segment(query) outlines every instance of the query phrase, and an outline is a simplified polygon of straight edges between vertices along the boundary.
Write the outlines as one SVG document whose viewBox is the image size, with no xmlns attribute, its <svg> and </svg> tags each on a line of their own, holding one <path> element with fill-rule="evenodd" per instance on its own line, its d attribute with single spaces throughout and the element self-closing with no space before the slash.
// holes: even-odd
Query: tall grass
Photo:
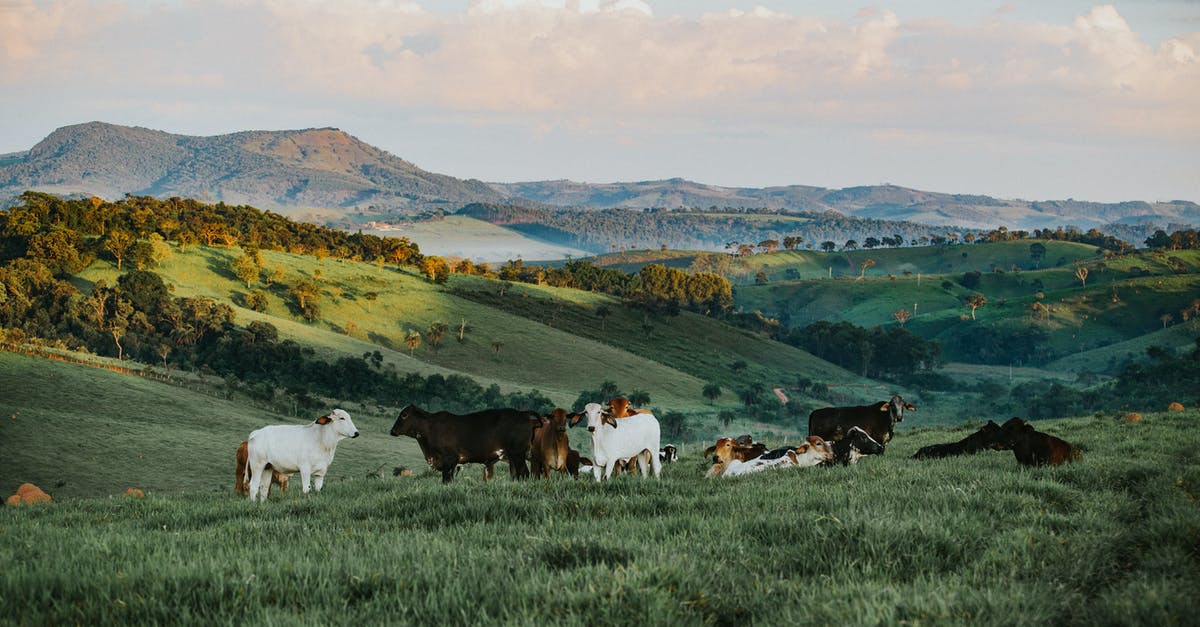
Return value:
<svg viewBox="0 0 1200 627">
<path fill-rule="evenodd" d="M 696 455 L 666 468 L 662 482 L 622 477 L 605 484 L 569 480 L 485 483 L 471 472 L 444 486 L 432 475 L 382 480 L 354 479 L 330 485 L 319 495 L 252 504 L 228 495 L 196 493 L 88 499 L 0 510 L 0 623 L 145 623 L 696 624 L 879 623 L 1094 624 L 1184 624 L 1193 621 L 1194 594 L 1200 579 L 1200 462 L 1194 454 L 1196 412 L 1148 415 L 1138 424 L 1124 425 L 1111 418 L 1081 418 L 1040 424 L 1084 449 L 1083 462 L 1046 470 L 1019 467 L 1009 452 L 921 462 L 909 457 L 919 445 L 959 438 L 970 429 L 919 429 L 900 434 L 884 456 L 864 459 L 857 466 L 780 471 L 731 480 L 706 480 Z"/>
</svg>

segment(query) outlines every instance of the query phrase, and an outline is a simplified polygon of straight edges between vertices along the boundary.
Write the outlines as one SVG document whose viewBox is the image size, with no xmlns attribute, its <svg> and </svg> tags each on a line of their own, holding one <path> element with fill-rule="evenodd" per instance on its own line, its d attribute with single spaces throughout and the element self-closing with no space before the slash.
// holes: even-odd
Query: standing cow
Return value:
<svg viewBox="0 0 1200 627">
<path fill-rule="evenodd" d="M 555 408 L 549 415 L 541 417 L 539 424 L 535 428 L 529 456 L 532 474 L 536 478 L 548 478 L 552 469 L 561 474 L 568 471 L 568 461 L 569 443 L 567 433 L 567 411 L 561 408 Z"/>
<path fill-rule="evenodd" d="M 892 439 L 895 424 L 903 420 L 904 410 L 915 411 L 916 407 L 906 401 L 899 395 L 893 395 L 890 400 L 864 406 L 844 407 L 828 407 L 815 410 L 810 414 L 808 434 L 818 436 L 829 441 L 838 441 L 845 437 L 852 427 L 858 427 L 879 443 L 886 445 Z"/>
<path fill-rule="evenodd" d="M 641 457 L 644 452 L 654 452 L 660 449 L 660 426 L 656 418 L 650 413 L 642 413 L 618 419 L 598 403 L 588 403 L 582 415 L 586 415 L 587 427 L 592 439 L 593 475 L 597 481 L 610 478 L 619 460 Z M 658 455 L 650 454 L 650 471 L 656 479 L 661 475 L 661 462 Z M 573 427 L 581 418 L 581 414 L 574 414 L 570 423 Z M 647 468 L 642 466 L 642 477 L 647 476 Z"/>
<path fill-rule="evenodd" d="M 338 442 L 345 438 L 357 438 L 359 433 L 348 413 L 341 409 L 336 409 L 307 425 L 274 425 L 261 428 L 251 433 L 247 441 L 247 473 L 249 477 L 249 499 L 267 500 L 271 478 L 266 473 L 268 469 L 285 473 L 300 472 L 303 491 L 308 494 L 310 488 L 310 480 L 314 481 L 315 490 L 320 492 L 328 468 L 334 456 Z"/>
<path fill-rule="evenodd" d="M 534 427 L 541 424 L 541 418 L 534 412 L 511 409 L 493 409 L 462 415 L 445 412 L 428 412 L 410 404 L 401 411 L 389 433 L 393 436 L 408 436 L 416 439 L 430 466 L 442 473 L 444 484 L 451 481 L 459 464 L 480 463 L 485 465 L 484 480 L 492 478 L 494 464 L 499 461 L 507 461 L 512 479 L 525 479 L 530 475 L 526 460 L 530 448 Z"/>
</svg>

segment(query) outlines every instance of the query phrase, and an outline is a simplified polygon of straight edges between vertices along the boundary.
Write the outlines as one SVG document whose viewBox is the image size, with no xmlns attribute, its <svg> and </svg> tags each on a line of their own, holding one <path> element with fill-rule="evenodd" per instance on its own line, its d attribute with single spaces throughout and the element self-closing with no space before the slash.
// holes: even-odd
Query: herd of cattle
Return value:
<svg viewBox="0 0 1200 627">
<path fill-rule="evenodd" d="M 547 415 L 512 409 L 493 409 L 463 415 L 426 411 L 410 404 L 401 411 L 389 434 L 414 438 L 431 469 L 441 472 L 443 482 L 450 482 L 464 464 L 484 464 L 483 478 L 491 479 L 495 463 L 505 461 L 514 480 L 532 476 L 545 479 L 552 472 L 578 477 L 580 472 L 591 472 L 597 481 L 621 472 L 660 476 L 662 465 L 676 460 L 676 446 L 661 444 L 659 423 L 650 411 L 630 408 L 628 400 L 618 397 L 605 404 L 587 403 L 582 412 L 570 414 L 559 407 Z M 704 452 L 709 477 L 731 477 L 777 468 L 852 464 L 863 456 L 883 453 L 905 411 L 917 409 L 897 394 L 888 400 L 866 406 L 821 408 L 810 413 L 807 439 L 796 445 L 771 449 L 747 436 L 721 438 Z M 339 441 L 360 435 L 347 411 L 336 409 L 305 426 L 281 425 L 263 427 L 251 433 L 237 450 L 236 492 L 253 500 L 266 500 L 273 483 L 285 491 L 291 474 L 299 471 L 303 491 L 320 490 Z M 1027 465 L 1055 465 L 1082 458 L 1077 449 L 1061 439 L 1040 432 L 1018 417 L 999 425 L 992 420 L 962 441 L 926 446 L 915 453 L 917 460 L 975 453 L 984 450 L 1012 450 L 1018 462 Z M 591 460 L 570 447 L 566 430 L 584 420 L 591 439 Z"/>
</svg>

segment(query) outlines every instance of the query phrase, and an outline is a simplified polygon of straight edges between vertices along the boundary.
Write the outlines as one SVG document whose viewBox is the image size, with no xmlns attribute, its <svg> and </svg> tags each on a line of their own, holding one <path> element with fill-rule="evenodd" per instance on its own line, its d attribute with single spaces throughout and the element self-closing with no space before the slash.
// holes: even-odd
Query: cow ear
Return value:
<svg viewBox="0 0 1200 627">
<path fill-rule="evenodd" d="M 581 420 L 582 414 L 580 413 L 573 413 L 568 416 L 568 426 L 573 427 Z"/>
<path fill-rule="evenodd" d="M 603 422 L 611 424 L 614 429 L 618 426 L 616 418 L 610 414 L 605 414 L 603 418 Z"/>
<path fill-rule="evenodd" d="M 904 406 L 906 410 L 911 411 L 916 411 L 916 407 L 910 403 L 905 403 L 905 405 Z"/>
<path fill-rule="evenodd" d="M 884 412 L 888 411 L 891 405 L 887 404 L 883 404 L 879 407 L 879 411 Z"/>
<path fill-rule="evenodd" d="M 324 425 L 329 424 L 332 420 L 331 416 L 326 415 L 320 417 L 314 422 L 319 425 Z"/>
</svg>

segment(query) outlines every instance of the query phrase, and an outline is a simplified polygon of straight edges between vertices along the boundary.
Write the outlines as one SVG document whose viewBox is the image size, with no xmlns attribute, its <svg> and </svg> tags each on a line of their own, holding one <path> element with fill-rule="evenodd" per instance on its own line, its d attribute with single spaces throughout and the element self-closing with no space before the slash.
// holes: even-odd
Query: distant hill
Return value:
<svg viewBox="0 0 1200 627">
<path fill-rule="evenodd" d="M 492 182 L 491 187 L 501 194 L 523 198 L 550 205 L 601 208 L 634 207 L 754 207 L 813 212 L 831 211 L 855 217 L 914 222 L 930 225 L 950 224 L 970 228 L 993 228 L 1003 225 L 1017 230 L 1072 225 L 1085 229 L 1115 223 L 1128 224 L 1151 223 L 1164 227 L 1170 224 L 1200 224 L 1200 206 L 1191 201 L 1098 203 L 1071 200 L 1061 201 L 1002 200 L 986 196 L 928 192 L 892 185 L 865 186 L 836 189 L 806 186 L 739 188 L 712 186 L 676 178 L 667 180 L 600 184 L 592 184 L 561 180 L 504 184 Z"/>
<path fill-rule="evenodd" d="M 94 195 L 114 199 L 128 193 L 161 197 L 177 196 L 270 208 L 291 207 L 323 207 L 389 210 L 456 208 L 467 202 L 501 199 L 502 195 L 481 182 L 431 173 L 335 128 L 276 131 L 250 131 L 207 137 L 178 135 L 143 128 L 93 122 L 59 128 L 27 152 L 0 156 L 0 198 L 11 199 L 29 188 L 66 195 Z"/>
<path fill-rule="evenodd" d="M 1072 225 L 1081 229 L 1149 225 L 1170 230 L 1171 225 L 1200 226 L 1200 205 L 1190 201 L 1097 203 L 1072 200 L 1029 201 L 922 191 L 890 184 L 836 189 L 799 185 L 759 188 L 718 187 L 681 179 L 600 184 L 561 180 L 514 183 L 487 183 L 430 172 L 335 128 L 273 131 L 248 131 L 209 137 L 186 136 L 144 128 L 91 122 L 59 128 L 28 151 L 0 155 L 0 202 L 9 202 L 29 188 L 68 196 L 94 195 L 114 199 L 126 194 L 188 197 L 210 202 L 248 204 L 272 210 L 323 209 L 322 218 L 350 229 L 394 212 L 454 211 L 470 203 L 506 203 L 556 208 L 770 208 L 789 212 L 834 213 L 858 218 L 974 229 L 1005 227 L 1024 230 Z M 667 243 L 679 247 L 695 244 L 681 241 Z"/>
</svg>

